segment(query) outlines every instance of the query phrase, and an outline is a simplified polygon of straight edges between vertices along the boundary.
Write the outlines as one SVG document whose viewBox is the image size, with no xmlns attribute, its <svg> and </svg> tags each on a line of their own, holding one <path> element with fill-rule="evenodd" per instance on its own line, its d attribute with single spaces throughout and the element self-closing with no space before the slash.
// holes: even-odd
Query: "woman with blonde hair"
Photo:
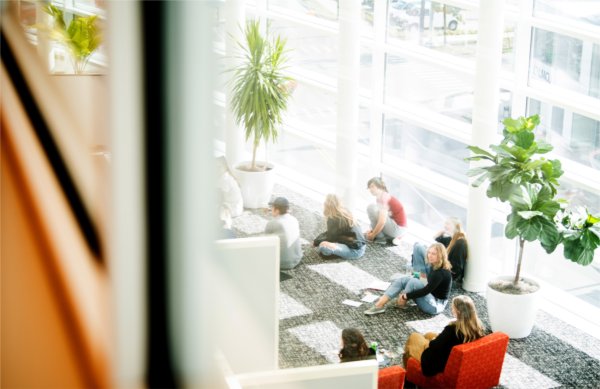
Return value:
<svg viewBox="0 0 600 389">
<path fill-rule="evenodd" d="M 347 259 L 357 259 L 363 256 L 366 248 L 366 242 L 363 234 L 350 212 L 343 207 L 338 197 L 334 194 L 328 194 L 325 200 L 323 213 L 327 220 L 327 231 L 319 235 L 313 242 L 314 246 L 318 248 L 319 253 L 326 258 L 331 258 L 335 256 Z"/>
<path fill-rule="evenodd" d="M 452 284 L 451 266 L 448 260 L 446 248 L 443 244 L 436 242 L 431 245 L 427 251 L 427 256 L 428 262 L 431 267 L 431 271 L 426 274 L 427 280 L 426 284 L 420 279 L 415 278 L 412 276 L 405 276 L 395 279 L 384 293 L 377 301 L 374 306 L 364 312 L 367 316 L 385 312 L 385 306 L 389 301 L 398 296 L 397 305 L 402 308 L 406 307 L 407 300 L 414 299 L 418 307 L 424 312 L 433 315 L 441 313 L 446 307 Z"/>
<path fill-rule="evenodd" d="M 454 283 L 462 282 L 466 263 L 468 256 L 468 245 L 466 235 L 463 230 L 460 220 L 455 217 L 448 217 L 445 222 L 443 229 L 437 232 L 434 236 L 435 241 L 443 244 L 447 248 L 448 254 L 448 258 L 452 266 L 452 275 Z M 412 256 L 412 266 L 415 271 L 426 273 L 429 271 L 429 267 L 425 262 L 425 256 L 426 246 L 420 243 L 415 243 Z"/>
<path fill-rule="evenodd" d="M 456 345 L 471 342 L 484 336 L 484 332 L 482 324 L 478 317 L 474 303 L 470 297 L 463 295 L 458 295 L 452 301 L 452 312 L 456 320 L 447 325 L 439 335 L 432 333 L 426 333 L 425 335 L 418 333 L 412 333 L 407 340 L 405 347 L 405 352 L 403 358 L 405 367 L 407 365 L 408 357 L 412 357 L 420 361 L 422 370 L 425 376 L 432 376 L 444 371 L 448 359 L 452 349 Z"/>
</svg>

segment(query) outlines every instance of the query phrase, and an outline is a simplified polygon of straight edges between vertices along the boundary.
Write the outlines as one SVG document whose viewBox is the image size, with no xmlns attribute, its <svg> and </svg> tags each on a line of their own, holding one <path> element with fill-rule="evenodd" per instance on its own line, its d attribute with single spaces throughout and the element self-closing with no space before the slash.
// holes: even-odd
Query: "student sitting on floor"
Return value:
<svg viewBox="0 0 600 389">
<path fill-rule="evenodd" d="M 369 359 L 376 359 L 376 355 L 374 350 L 368 346 L 361 332 L 355 328 L 347 328 L 342 331 L 341 342 L 341 349 L 338 355 L 341 362 L 348 362 Z"/>
<path fill-rule="evenodd" d="M 403 358 L 405 367 L 410 356 L 421 362 L 422 373 L 426 376 L 433 376 L 444 371 L 447 362 L 453 347 L 460 344 L 474 341 L 484 336 L 484 332 L 482 324 L 479 320 L 475 306 L 471 298 L 463 295 L 458 295 L 452 301 L 452 313 L 456 320 L 447 325 L 439 335 L 430 332 L 424 335 L 419 333 L 412 333 L 409 337 L 405 345 L 405 350 Z"/>
<path fill-rule="evenodd" d="M 320 254 L 326 257 L 337 256 L 346 259 L 358 259 L 364 255 L 366 247 L 366 242 L 363 234 L 351 213 L 342 206 L 338 197 L 334 194 L 327 194 L 324 204 L 324 215 L 327 219 L 327 231 L 321 234 L 314 240 L 313 245 L 317 247 Z"/>
<path fill-rule="evenodd" d="M 273 234 L 279 236 L 280 244 L 280 270 L 288 270 L 297 266 L 301 261 L 303 254 L 300 241 L 299 221 L 293 216 L 288 213 L 289 207 L 289 201 L 284 197 L 277 197 L 270 205 L 271 209 L 271 213 L 274 218 L 268 222 L 265 228 L 265 234 Z"/>
<path fill-rule="evenodd" d="M 368 205 L 367 212 L 370 221 L 371 229 L 365 233 L 366 240 L 381 244 L 387 244 L 388 238 L 395 245 L 399 245 L 402 237 L 406 232 L 407 221 L 403 206 L 397 198 L 389 194 L 386 186 L 382 179 L 378 177 L 374 177 L 369 180 L 367 184 L 369 192 L 376 198 L 376 203 Z"/>
<path fill-rule="evenodd" d="M 418 307 L 424 312 L 433 315 L 441 313 L 446 307 L 452 284 L 451 266 L 448 260 L 446 250 L 443 244 L 436 242 L 431 245 L 427 252 L 428 261 L 432 269 L 427 275 L 427 284 L 411 275 L 402 277 L 394 280 L 388 288 L 375 304 L 374 306 L 364 312 L 367 316 L 386 312 L 385 304 L 398 295 L 397 305 L 402 308 L 405 307 L 409 299 L 414 299 Z"/>
<path fill-rule="evenodd" d="M 218 176 L 217 187 L 218 185 L 221 210 L 228 210 L 230 217 L 236 217 L 242 214 L 243 210 L 243 200 L 240 187 L 238 183 L 229 169 L 226 161 L 224 157 L 217 158 Z"/>
<path fill-rule="evenodd" d="M 449 261 L 452 266 L 452 270 L 453 281 L 456 283 L 463 282 L 465 267 L 468 256 L 468 245 L 466 236 L 462 229 L 459 218 L 451 217 L 445 221 L 444 228 L 433 236 L 436 241 L 442 243 L 447 248 Z M 431 268 L 425 262 L 426 245 L 420 243 L 415 243 L 412 256 L 412 266 L 414 270 L 427 274 Z"/>
</svg>

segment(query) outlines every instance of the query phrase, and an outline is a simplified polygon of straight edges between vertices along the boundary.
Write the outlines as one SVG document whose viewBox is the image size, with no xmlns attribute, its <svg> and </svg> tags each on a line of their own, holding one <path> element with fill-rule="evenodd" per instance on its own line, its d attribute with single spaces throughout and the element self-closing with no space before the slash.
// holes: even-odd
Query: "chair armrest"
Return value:
<svg viewBox="0 0 600 389">
<path fill-rule="evenodd" d="M 378 389 L 403 389 L 404 385 L 405 377 L 406 373 L 405 369 L 400 366 L 396 365 L 379 370 L 378 377 Z"/>
<path fill-rule="evenodd" d="M 418 385 L 420 382 L 422 386 L 426 379 L 422 372 L 420 361 L 419 361 L 414 358 L 410 357 L 407 362 L 406 369 L 406 380 Z"/>
</svg>

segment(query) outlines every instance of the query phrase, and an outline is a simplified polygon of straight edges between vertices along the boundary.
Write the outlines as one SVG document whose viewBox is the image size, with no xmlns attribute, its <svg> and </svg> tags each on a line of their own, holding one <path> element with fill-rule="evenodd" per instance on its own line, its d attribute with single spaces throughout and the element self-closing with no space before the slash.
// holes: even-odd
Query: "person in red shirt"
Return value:
<svg viewBox="0 0 600 389">
<path fill-rule="evenodd" d="M 392 240 L 393 244 L 399 245 L 401 237 L 406 233 L 407 221 L 403 206 L 396 197 L 389 194 L 386 186 L 382 179 L 378 177 L 374 177 L 369 180 L 367 186 L 371 194 L 376 197 L 376 203 L 368 205 L 367 212 L 371 225 L 371 230 L 364 233 L 367 240 L 386 245 L 388 240 Z"/>
</svg>

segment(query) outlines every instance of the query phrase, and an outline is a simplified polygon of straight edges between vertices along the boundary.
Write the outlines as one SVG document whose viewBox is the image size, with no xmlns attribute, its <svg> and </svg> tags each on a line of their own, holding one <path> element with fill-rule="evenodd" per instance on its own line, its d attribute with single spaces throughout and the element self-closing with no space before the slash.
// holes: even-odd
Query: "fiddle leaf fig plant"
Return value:
<svg viewBox="0 0 600 389">
<path fill-rule="evenodd" d="M 513 284 L 519 284 L 523 252 L 525 242 L 539 241 L 547 253 L 552 253 L 562 242 L 565 257 L 579 264 L 587 265 L 592 262 L 595 250 L 600 244 L 600 218 L 589 214 L 586 209 L 571 210 L 565 200 L 557 199 L 558 180 L 563 173 L 560 161 L 556 159 L 546 159 L 543 155 L 553 150 L 553 146 L 542 140 L 536 139 L 534 131 L 540 122 L 538 114 L 529 117 L 509 118 L 504 120 L 503 140 L 498 144 L 490 146 L 488 151 L 472 145 L 467 147 L 472 153 L 467 161 L 488 161 L 488 166 L 470 168 L 467 175 L 474 178 L 472 185 L 477 188 L 485 182 L 489 183 L 486 194 L 490 198 L 494 198 L 511 205 L 511 211 L 507 218 L 505 236 L 510 239 L 518 238 L 519 248 L 516 272 Z"/>
<path fill-rule="evenodd" d="M 83 73 L 91 55 L 98 49 L 102 42 L 102 35 L 97 25 L 98 19 L 97 15 L 83 16 L 74 15 L 68 27 L 65 22 L 64 13 L 61 9 L 51 4 L 46 4 L 43 9 L 46 13 L 52 17 L 53 23 L 52 27 L 37 25 L 38 30 L 48 33 L 49 37 L 63 44 L 68 50 L 73 61 L 73 66 L 76 74 Z"/>
<path fill-rule="evenodd" d="M 283 71 L 288 60 L 285 47 L 287 41 L 279 36 L 271 37 L 262 34 L 260 30 L 260 22 L 256 20 L 251 20 L 246 23 L 244 31 L 245 42 L 238 42 L 243 54 L 241 65 L 233 70 L 232 87 L 232 109 L 236 123 L 244 125 L 246 141 L 251 140 L 253 145 L 252 163 L 250 169 L 252 171 L 260 170 L 256 164 L 256 152 L 261 142 L 276 141 L 278 136 L 278 128 L 282 122 L 282 116 L 287 108 L 288 99 L 293 91 L 294 83 L 293 79 L 285 75 Z"/>
</svg>

